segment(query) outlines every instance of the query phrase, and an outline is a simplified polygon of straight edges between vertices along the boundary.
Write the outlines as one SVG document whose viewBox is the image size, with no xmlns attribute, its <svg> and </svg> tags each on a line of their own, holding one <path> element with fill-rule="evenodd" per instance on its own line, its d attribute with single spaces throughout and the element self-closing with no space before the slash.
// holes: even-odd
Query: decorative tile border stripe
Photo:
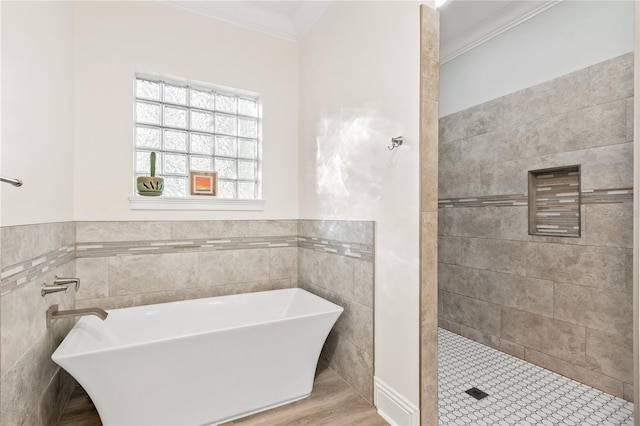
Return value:
<svg viewBox="0 0 640 426">
<path fill-rule="evenodd" d="M 600 204 L 623 203 L 633 203 L 633 188 L 625 188 L 623 189 L 588 190 L 583 190 L 581 193 L 581 200 L 582 204 Z"/>
<path fill-rule="evenodd" d="M 528 198 L 526 193 L 524 194 L 486 196 L 444 199 L 437 201 L 440 208 L 468 207 L 501 207 L 524 206 L 528 206 Z M 633 201 L 633 188 L 626 188 L 622 189 L 581 190 L 581 204 L 600 204 L 623 203 L 629 203 Z"/>
<path fill-rule="evenodd" d="M 79 243 L 76 247 L 76 258 L 101 257 L 135 255 L 209 251 L 291 247 L 302 247 L 360 259 L 368 261 L 373 261 L 373 251 L 371 246 L 367 245 L 324 239 L 293 236 L 282 236 L 278 237 L 263 237 L 257 238 L 243 237 L 212 239 L 139 241 L 123 242 Z"/>
<path fill-rule="evenodd" d="M 1 282 L 0 287 L 0 295 L 4 295 L 56 268 L 77 258 L 82 258 L 174 253 L 209 251 L 291 247 L 300 247 L 358 259 L 369 262 L 373 262 L 373 247 L 369 245 L 317 238 L 293 236 L 251 238 L 243 237 L 212 239 L 177 240 L 137 241 L 82 243 L 66 246 L 25 261 L 5 267 L 0 273 Z"/>
<path fill-rule="evenodd" d="M 75 250 L 75 246 L 69 245 L 22 262 L 8 266 L 2 269 L 0 276 L 1 280 L 0 289 L 0 295 L 4 295 L 16 289 L 21 285 L 29 282 L 37 278 L 45 273 L 73 260 L 76 256 Z"/>
<path fill-rule="evenodd" d="M 438 201 L 439 207 L 449 208 L 454 207 L 498 207 L 521 206 L 526 206 L 528 202 L 527 194 L 516 194 L 514 195 L 507 195 L 485 196 L 459 198 L 455 198 L 440 200 Z"/>
<path fill-rule="evenodd" d="M 78 243 L 76 247 L 76 254 L 77 258 L 154 254 L 228 250 L 252 249 L 286 247 L 297 247 L 296 236 L 267 237 L 255 238 L 245 237 L 210 239 L 199 239 L 140 241 L 110 242 Z"/>
<path fill-rule="evenodd" d="M 298 247 L 323 252 L 355 258 L 373 263 L 373 247 L 369 245 L 354 243 L 350 243 L 334 240 L 310 237 L 302 237 L 297 237 Z"/>
</svg>

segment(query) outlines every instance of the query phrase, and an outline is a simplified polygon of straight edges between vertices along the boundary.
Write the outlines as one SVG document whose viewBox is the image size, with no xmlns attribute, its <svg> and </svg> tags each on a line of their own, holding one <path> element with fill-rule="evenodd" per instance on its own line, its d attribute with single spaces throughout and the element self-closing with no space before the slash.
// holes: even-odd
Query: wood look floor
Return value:
<svg viewBox="0 0 640 426">
<path fill-rule="evenodd" d="M 72 426 L 101 426 L 102 424 L 94 405 L 88 395 L 81 386 L 77 386 L 72 395 L 59 420 L 58 425 Z"/>
<path fill-rule="evenodd" d="M 262 426 L 307 425 L 320 426 L 345 426 L 352 425 L 383 426 L 389 424 L 377 414 L 376 409 L 341 378 L 325 365 L 320 364 L 316 372 L 313 391 L 308 398 L 277 408 L 237 420 L 225 425 Z M 64 411 L 58 425 L 63 426 L 98 426 L 102 424 L 92 402 L 84 390 L 79 385 Z"/>
</svg>

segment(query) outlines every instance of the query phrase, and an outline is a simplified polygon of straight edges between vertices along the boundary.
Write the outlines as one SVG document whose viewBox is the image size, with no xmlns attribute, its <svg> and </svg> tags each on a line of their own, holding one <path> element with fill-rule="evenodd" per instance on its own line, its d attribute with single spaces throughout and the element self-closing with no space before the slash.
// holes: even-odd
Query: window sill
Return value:
<svg viewBox="0 0 640 426">
<path fill-rule="evenodd" d="M 155 197 L 131 196 L 129 200 L 131 210 L 208 210 L 231 211 L 263 211 L 266 201 L 262 199 L 223 199 L 199 197 L 189 197 L 185 198 L 171 197 Z"/>
</svg>

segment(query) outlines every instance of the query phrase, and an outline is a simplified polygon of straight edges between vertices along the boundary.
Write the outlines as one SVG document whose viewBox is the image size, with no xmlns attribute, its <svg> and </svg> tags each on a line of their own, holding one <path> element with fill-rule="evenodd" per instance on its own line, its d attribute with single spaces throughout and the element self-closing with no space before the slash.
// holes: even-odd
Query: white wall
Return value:
<svg viewBox="0 0 640 426">
<path fill-rule="evenodd" d="M 0 1 L 0 175 L 2 175 L 2 168 L 1 164 L 2 154 L 2 117 L 2 101 L 1 103 L 3 88 L 2 83 L 2 65 L 2 48 L 1 50 L 2 42 L 2 30 L 1 32 L 2 24 L 2 4 Z M 2 224 L 2 187 L 4 186 L 0 181 L 0 227 Z M 0 258 L 2 253 L 1 246 L 1 237 L 0 240 Z"/>
<path fill-rule="evenodd" d="M 75 2 L 74 14 L 75 166 L 75 220 L 232 219 L 284 219 L 297 217 L 297 168 L 298 97 L 297 44 L 156 2 Z M 132 195 L 133 169 L 133 88 L 135 72 L 151 72 L 257 92 L 261 94 L 263 102 L 263 196 L 267 201 L 265 212 L 165 211 L 130 211 L 128 197 Z"/>
<path fill-rule="evenodd" d="M 3 176 L 21 178 L 25 184 L 19 188 L 2 183 L 2 226 L 73 220 L 73 139 L 72 116 L 72 5 L 68 2 L 2 2 L 1 40 L 2 60 L 1 91 L 1 123 L 1 172 Z"/>
<path fill-rule="evenodd" d="M 531 19 L 441 66 L 440 75 L 440 117 L 444 116 L 563 75 L 632 51 L 634 38 L 634 1 L 572 1 L 566 0 Z"/>
<path fill-rule="evenodd" d="M 352 219 L 376 221 L 375 318 L 375 375 L 413 404 L 419 405 L 418 327 L 419 293 L 419 139 L 419 2 L 372 2 L 334 2 L 302 41 L 300 47 L 300 217 L 316 219 Z M 387 149 L 391 137 L 403 135 L 406 144 L 392 152 Z"/>
</svg>

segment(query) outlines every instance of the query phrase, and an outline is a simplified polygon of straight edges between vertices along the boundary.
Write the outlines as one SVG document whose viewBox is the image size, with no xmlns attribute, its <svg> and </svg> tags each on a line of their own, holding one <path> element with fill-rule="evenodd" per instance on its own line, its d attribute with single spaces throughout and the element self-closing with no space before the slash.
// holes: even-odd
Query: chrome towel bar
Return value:
<svg viewBox="0 0 640 426">
<path fill-rule="evenodd" d="M 23 185 L 23 183 L 20 179 L 8 178 L 0 176 L 0 181 L 3 182 L 12 184 L 14 186 L 19 187 Z"/>
</svg>

